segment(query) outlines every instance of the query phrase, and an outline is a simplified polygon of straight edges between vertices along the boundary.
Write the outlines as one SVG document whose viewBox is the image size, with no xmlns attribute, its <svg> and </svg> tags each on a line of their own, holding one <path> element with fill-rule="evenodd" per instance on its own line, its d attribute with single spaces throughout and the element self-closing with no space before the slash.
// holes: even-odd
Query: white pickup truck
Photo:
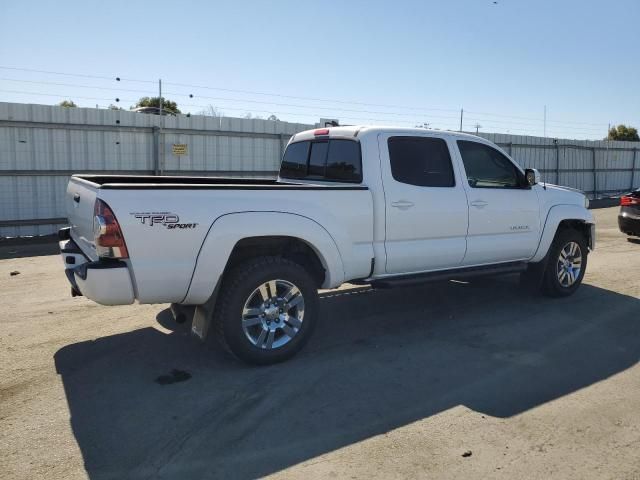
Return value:
<svg viewBox="0 0 640 480">
<path fill-rule="evenodd" d="M 377 288 L 407 285 L 439 279 L 519 272 L 526 281 L 552 296 L 569 296 L 580 286 L 595 239 L 594 221 L 585 195 L 575 190 L 540 183 L 537 170 L 524 170 L 496 145 L 474 135 L 418 129 L 349 126 L 311 130 L 293 135 L 286 149 L 277 180 L 219 179 L 197 177 L 73 175 L 67 189 L 69 227 L 60 231 L 60 246 L 72 293 L 106 305 L 141 303 L 172 303 L 173 312 L 192 311 L 192 331 L 204 339 L 210 324 L 216 337 L 235 355 L 248 363 L 267 364 L 289 359 L 307 342 L 318 319 L 318 288 L 335 288 L 346 282 L 370 284 Z"/>
</svg>

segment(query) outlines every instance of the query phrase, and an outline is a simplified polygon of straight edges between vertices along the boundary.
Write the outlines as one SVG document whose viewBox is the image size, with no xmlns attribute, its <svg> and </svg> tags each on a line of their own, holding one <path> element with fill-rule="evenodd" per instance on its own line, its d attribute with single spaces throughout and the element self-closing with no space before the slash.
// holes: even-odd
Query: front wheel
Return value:
<svg viewBox="0 0 640 480">
<path fill-rule="evenodd" d="M 313 279 L 303 267 L 289 260 L 279 257 L 262 257 L 248 260 L 234 268 L 224 279 L 213 316 L 213 321 L 218 339 L 230 352 L 240 359 L 251 364 L 265 365 L 285 361 L 297 353 L 309 339 L 317 322 L 318 312 L 318 298 L 317 289 Z"/>
<path fill-rule="evenodd" d="M 562 297 L 572 295 L 581 284 L 586 270 L 588 250 L 586 239 L 581 232 L 571 229 L 559 231 L 550 249 L 542 286 L 544 294 L 554 297 Z"/>
</svg>

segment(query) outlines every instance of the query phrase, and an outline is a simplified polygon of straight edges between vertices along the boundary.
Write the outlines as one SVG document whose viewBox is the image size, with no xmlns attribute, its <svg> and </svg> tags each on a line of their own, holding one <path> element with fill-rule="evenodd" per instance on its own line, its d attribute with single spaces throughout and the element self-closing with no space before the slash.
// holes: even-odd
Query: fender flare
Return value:
<svg viewBox="0 0 640 480">
<path fill-rule="evenodd" d="M 545 222 L 542 234 L 536 252 L 529 262 L 535 263 L 543 260 L 547 253 L 555 237 L 558 228 L 561 222 L 567 220 L 574 220 L 581 221 L 587 224 L 595 224 L 593 214 L 588 210 L 581 206 L 570 204 L 556 205 L 549 209 Z"/>
<path fill-rule="evenodd" d="M 307 217 L 295 213 L 272 211 L 229 212 L 215 219 L 209 229 L 198 254 L 186 297 L 179 303 L 196 305 L 203 304 L 211 297 L 224 272 L 232 252 L 237 243 L 245 238 L 267 236 L 287 236 L 302 240 L 314 250 L 326 272 L 323 288 L 337 286 L 344 282 L 345 275 L 343 261 L 335 240 L 322 225 Z"/>
</svg>

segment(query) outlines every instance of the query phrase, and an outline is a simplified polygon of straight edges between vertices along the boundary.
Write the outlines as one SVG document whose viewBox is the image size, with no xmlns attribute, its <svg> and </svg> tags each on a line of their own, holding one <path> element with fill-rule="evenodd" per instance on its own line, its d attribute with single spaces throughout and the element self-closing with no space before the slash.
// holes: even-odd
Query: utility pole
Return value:
<svg viewBox="0 0 640 480">
<path fill-rule="evenodd" d="M 610 144 L 609 133 L 611 129 L 611 123 L 609 123 L 608 126 L 607 135 L 605 138 L 607 139 L 606 146 L 606 152 L 605 169 L 609 162 L 609 150 Z M 595 185 L 596 168 L 595 161 L 595 152 L 594 155 L 594 190 L 596 190 Z M 635 165 L 632 165 L 632 175 L 633 173 L 633 169 Z M 634 162 L 635 164 L 635 160 L 634 158 Z M 595 195 L 594 193 L 594 197 L 595 199 Z"/>
<path fill-rule="evenodd" d="M 156 168 L 156 175 L 162 174 L 164 163 L 164 147 L 160 145 L 164 138 L 162 134 L 162 129 L 164 125 L 163 114 L 163 108 L 162 85 L 160 78 L 158 82 L 159 90 L 159 120 L 158 122 L 157 135 L 154 127 L 154 135 L 156 139 L 157 151 L 158 158 Z"/>
<path fill-rule="evenodd" d="M 543 136 L 546 137 L 546 125 L 547 109 L 545 104 L 544 106 L 544 116 L 543 125 L 544 123 L 543 130 Z"/>
<path fill-rule="evenodd" d="M 475 126 L 476 130 L 476 134 L 480 133 L 479 132 L 479 128 L 482 128 L 482 126 L 478 123 L 477 122 Z"/>
<path fill-rule="evenodd" d="M 463 126 L 463 108 L 461 108 L 460 119 L 460 127 L 459 131 L 462 132 Z"/>
</svg>

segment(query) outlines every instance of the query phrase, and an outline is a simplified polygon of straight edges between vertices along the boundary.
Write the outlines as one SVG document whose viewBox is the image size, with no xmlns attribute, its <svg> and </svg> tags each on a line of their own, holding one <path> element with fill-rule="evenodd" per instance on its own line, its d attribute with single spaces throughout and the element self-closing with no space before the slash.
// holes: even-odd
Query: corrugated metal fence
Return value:
<svg viewBox="0 0 640 480">
<path fill-rule="evenodd" d="M 51 234 L 66 222 L 64 197 L 69 176 L 76 173 L 167 174 L 250 177 L 272 177 L 276 175 L 284 147 L 292 134 L 314 127 L 310 125 L 268 120 L 178 115 L 162 117 L 125 111 L 4 103 L 0 103 L 0 237 Z M 187 144 L 186 155 L 173 155 L 173 144 Z"/>
<path fill-rule="evenodd" d="M 626 192 L 640 186 L 640 142 L 572 140 L 498 134 L 478 134 L 499 145 L 524 167 L 540 169 L 543 178 L 548 182 L 580 189 L 593 198 L 606 197 Z"/>
<path fill-rule="evenodd" d="M 0 236 L 40 235 L 54 233 L 65 221 L 64 195 L 68 178 L 73 173 L 173 174 L 227 176 L 274 177 L 278 169 L 284 146 L 293 133 L 315 127 L 311 125 L 268 120 L 194 116 L 161 117 L 123 111 L 4 103 L 0 102 Z M 496 134 L 480 134 L 506 149 L 522 166 L 538 168 L 546 180 L 586 191 L 591 197 L 611 195 L 640 186 L 640 143 L 622 142 L 592 142 Z M 187 154 L 174 155 L 173 144 L 186 144 Z"/>
</svg>

